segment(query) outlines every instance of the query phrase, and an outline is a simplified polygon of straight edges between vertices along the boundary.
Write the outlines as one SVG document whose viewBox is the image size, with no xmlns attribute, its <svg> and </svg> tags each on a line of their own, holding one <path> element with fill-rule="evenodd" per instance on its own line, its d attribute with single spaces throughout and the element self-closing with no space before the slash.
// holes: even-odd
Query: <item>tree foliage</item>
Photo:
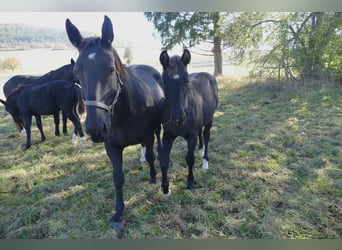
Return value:
<svg viewBox="0 0 342 250">
<path fill-rule="evenodd" d="M 270 48 L 269 52 L 264 54 L 257 62 L 259 66 L 259 70 L 264 71 L 268 68 L 276 68 L 279 79 L 283 74 L 285 78 L 298 79 L 302 79 L 306 78 L 313 79 L 320 79 L 324 76 L 331 74 L 338 74 L 341 68 L 342 49 L 341 48 L 342 17 L 341 13 L 307 12 L 295 12 L 291 13 L 269 13 L 268 19 L 265 19 L 260 22 L 253 25 L 253 27 L 261 27 L 265 32 L 265 38 L 262 43 L 267 43 Z"/>
<path fill-rule="evenodd" d="M 241 62 L 249 62 L 254 64 L 259 73 L 264 74 L 268 71 L 272 77 L 295 79 L 312 78 L 316 79 L 328 74 L 340 74 L 342 66 L 342 13 L 308 12 L 279 12 L 275 13 L 249 12 L 232 13 L 224 12 L 145 12 L 146 18 L 153 23 L 162 40 L 162 46 L 167 50 L 178 44 L 184 47 L 192 47 L 205 42 L 213 45 L 210 54 L 214 56 L 214 72 L 216 76 L 222 73 L 222 57 L 230 56 Z"/>
<path fill-rule="evenodd" d="M 21 65 L 20 61 L 17 58 L 13 57 L 7 57 L 9 58 L 5 58 L 1 63 L 1 68 L 5 70 L 10 70 L 14 71 L 14 69 L 15 69 Z"/>
<path fill-rule="evenodd" d="M 200 43 L 205 42 L 212 44 L 213 48 L 211 53 L 214 57 L 214 74 L 218 75 L 222 74 L 222 57 L 221 46 L 222 36 L 221 23 L 222 15 L 218 12 L 144 12 L 146 19 L 152 22 L 155 28 L 160 34 L 162 41 L 162 45 L 164 49 L 170 49 L 177 45 L 181 45 L 188 48 L 192 47 Z"/>
</svg>

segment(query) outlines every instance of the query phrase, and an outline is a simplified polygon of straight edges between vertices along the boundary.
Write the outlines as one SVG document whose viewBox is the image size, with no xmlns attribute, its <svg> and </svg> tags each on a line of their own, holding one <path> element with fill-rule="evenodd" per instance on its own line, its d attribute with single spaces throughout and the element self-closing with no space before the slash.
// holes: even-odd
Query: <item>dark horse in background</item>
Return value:
<svg viewBox="0 0 342 250">
<path fill-rule="evenodd" d="M 16 89 L 20 85 L 40 85 L 56 80 L 66 80 L 72 82 L 79 82 L 74 76 L 73 71 L 74 62 L 72 58 L 69 64 L 64 65 L 41 76 L 23 75 L 16 75 L 12 77 L 7 81 L 5 83 L 3 87 L 3 91 L 6 98 L 10 95 L 12 91 Z M 60 135 L 59 128 L 59 114 L 58 112 L 54 118 L 55 124 L 55 135 L 58 136 Z M 66 134 L 67 132 L 67 117 L 62 112 L 63 122 L 63 133 Z M 23 131 L 24 126 L 22 120 L 16 121 L 19 131 Z"/>
<path fill-rule="evenodd" d="M 32 116 L 36 116 L 37 125 L 41 134 L 41 140 L 44 141 L 45 137 L 42 126 L 41 115 L 56 115 L 61 111 L 65 114 L 67 118 L 71 120 L 75 127 L 74 134 L 79 134 L 81 143 L 85 142 L 84 136 L 79 117 L 76 110 L 77 104 L 79 108 L 78 111 L 82 114 L 85 110 L 81 95 L 81 90 L 79 86 L 69 81 L 61 80 L 58 80 L 50 82 L 41 85 L 20 85 L 15 88 L 8 97 L 6 101 L 0 100 L 5 105 L 6 111 L 12 115 L 14 121 L 17 122 L 22 119 L 26 130 L 26 137 L 27 137 L 25 149 L 31 148 L 31 130 Z"/>
<path fill-rule="evenodd" d="M 80 52 L 74 68 L 76 75 L 80 82 L 87 110 L 85 125 L 86 131 L 94 142 L 103 142 L 108 156 L 113 164 L 113 177 L 116 190 L 116 198 L 115 213 L 111 220 L 111 228 L 120 229 L 124 207 L 122 188 L 124 184 L 123 161 L 123 150 L 126 146 L 144 143 L 146 147 L 146 159 L 150 166 L 150 182 L 154 183 L 156 179 L 156 173 L 154 165 L 155 157 L 153 150 L 155 129 L 160 128 L 162 107 L 164 98 L 163 85 L 160 73 L 155 69 L 146 65 L 134 65 L 127 67 L 123 65 L 116 51 L 112 46 L 114 36 L 112 22 L 106 15 L 102 27 L 102 37 L 91 37 L 83 38 L 77 27 L 73 25 L 69 19 L 66 20 L 66 30 L 70 41 Z"/>
<path fill-rule="evenodd" d="M 194 185 L 193 169 L 195 161 L 194 151 L 196 146 L 198 135 L 200 142 L 200 149 L 203 145 L 204 138 L 204 144 L 203 169 L 208 169 L 208 145 L 210 137 L 210 131 L 213 121 L 213 116 L 218 104 L 218 91 L 217 82 L 213 76 L 204 72 L 188 74 L 187 67 L 191 59 L 191 55 L 189 51 L 185 49 L 182 56 L 173 56 L 170 58 L 166 50 L 160 54 L 160 62 L 163 67 L 163 71 L 162 76 L 164 84 L 165 100 L 162 122 L 164 130 L 162 144 L 162 149 L 159 157 L 162 174 L 162 190 L 164 195 L 170 195 L 167 173 L 170 159 L 170 153 L 174 140 L 179 136 L 183 137 L 187 142 L 187 148 L 186 161 L 188 168 L 187 185 L 187 189 L 192 189 Z"/>
</svg>

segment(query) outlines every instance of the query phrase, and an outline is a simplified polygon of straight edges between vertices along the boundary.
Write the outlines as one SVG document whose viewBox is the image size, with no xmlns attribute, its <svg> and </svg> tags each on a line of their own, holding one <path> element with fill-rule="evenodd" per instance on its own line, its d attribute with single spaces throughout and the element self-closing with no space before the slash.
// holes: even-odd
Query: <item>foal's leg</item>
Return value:
<svg viewBox="0 0 342 250">
<path fill-rule="evenodd" d="M 169 165 L 170 157 L 170 153 L 173 143 L 176 138 L 175 136 L 170 133 L 164 131 L 163 135 L 162 144 L 162 148 L 160 154 L 159 160 L 162 173 L 162 181 L 161 185 L 163 194 L 168 196 L 172 193 L 169 190 L 169 184 L 167 174 Z"/>
<path fill-rule="evenodd" d="M 203 170 L 207 170 L 209 167 L 208 147 L 209 142 L 210 138 L 210 130 L 212 126 L 212 121 L 206 125 L 204 129 L 203 135 L 204 139 L 204 148 L 203 163 L 202 168 Z"/>
<path fill-rule="evenodd" d="M 35 117 L 37 126 L 40 132 L 41 136 L 41 141 L 45 141 L 46 139 L 45 134 L 44 136 L 43 128 L 42 124 L 41 117 L 40 115 L 36 115 Z"/>
<path fill-rule="evenodd" d="M 125 180 L 124 174 L 122 168 L 122 156 L 123 148 L 119 147 L 112 147 L 108 141 L 107 140 L 104 144 L 105 146 L 106 152 L 112 163 L 113 167 L 113 177 L 114 183 L 116 190 L 116 198 L 115 213 L 112 218 L 111 221 L 111 227 L 116 230 L 120 230 L 121 228 L 122 216 L 124 208 L 124 206 L 122 188 L 124 184 Z"/>
<path fill-rule="evenodd" d="M 197 138 L 197 134 L 195 133 L 185 138 L 187 141 L 187 151 L 186 160 L 188 167 L 187 185 L 187 189 L 192 189 L 194 185 L 193 166 L 194 168 L 195 158 L 194 153 L 196 145 Z"/>
<path fill-rule="evenodd" d="M 75 140 L 74 133 L 75 135 L 79 134 L 80 138 L 80 143 L 83 144 L 85 143 L 85 139 L 81 124 L 80 120 L 78 116 L 78 115 L 71 111 L 64 110 L 63 113 L 70 119 L 74 126 L 75 127 L 73 137 L 73 142 L 74 144 L 74 138 Z"/>
<path fill-rule="evenodd" d="M 60 136 L 59 125 L 59 111 L 57 111 L 57 112 L 53 114 L 54 118 L 55 130 L 55 136 Z"/>
<path fill-rule="evenodd" d="M 26 137 L 26 142 L 25 149 L 27 149 L 31 147 L 31 130 L 32 116 L 28 115 L 23 115 L 24 125 L 25 123 Z"/>
<path fill-rule="evenodd" d="M 154 135 L 152 131 L 151 137 L 150 135 L 147 140 L 145 146 L 146 144 L 146 154 L 145 154 L 147 162 L 149 163 L 150 169 L 150 183 L 156 184 L 156 170 L 154 164 L 155 159 L 155 155 L 153 150 L 154 140 Z"/>
<path fill-rule="evenodd" d="M 62 112 L 62 116 L 63 126 L 63 134 L 66 135 L 67 133 L 67 116 L 63 113 L 65 112 Z"/>
</svg>

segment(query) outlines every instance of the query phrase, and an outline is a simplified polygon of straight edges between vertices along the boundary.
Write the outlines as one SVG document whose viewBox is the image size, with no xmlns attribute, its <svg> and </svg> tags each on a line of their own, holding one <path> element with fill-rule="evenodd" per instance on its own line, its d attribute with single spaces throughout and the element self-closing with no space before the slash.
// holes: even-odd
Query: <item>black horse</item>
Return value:
<svg viewBox="0 0 342 250">
<path fill-rule="evenodd" d="M 41 115 L 54 115 L 54 118 L 61 111 L 65 114 L 67 118 L 71 120 L 75 127 L 74 134 L 79 134 L 81 143 L 85 141 L 79 117 L 76 110 L 77 104 L 79 108 L 78 110 L 81 115 L 85 110 L 84 105 L 82 100 L 80 87 L 70 81 L 60 80 L 49 82 L 42 85 L 20 85 L 16 87 L 8 97 L 6 101 L 0 100 L 4 104 L 6 109 L 12 116 L 14 121 L 17 122 L 23 120 L 26 131 L 26 137 L 27 137 L 25 149 L 31 148 L 31 130 L 32 116 L 36 116 L 37 125 L 41 134 L 41 140 L 45 141 L 45 136 L 42 128 Z"/>
<path fill-rule="evenodd" d="M 79 56 L 76 62 L 74 69 L 82 87 L 82 93 L 86 104 L 87 112 L 85 123 L 86 131 L 94 142 L 103 142 L 108 156 L 113 164 L 113 177 L 116 190 L 116 198 L 115 213 L 111 220 L 111 228 L 120 229 L 124 207 L 122 188 L 124 184 L 123 161 L 122 153 L 124 148 L 130 145 L 144 143 L 146 147 L 146 159 L 150 166 L 150 182 L 154 183 L 156 179 L 156 173 L 154 165 L 155 155 L 153 151 L 154 139 L 154 131 L 161 125 L 161 115 L 164 96 L 161 75 L 156 69 L 146 65 L 134 65 L 127 67 L 123 65 L 116 51 L 112 46 L 114 36 L 112 22 L 106 15 L 102 27 L 102 36 L 83 38 L 77 27 L 73 25 L 69 19 L 66 20 L 66 30 L 70 41 L 79 50 Z"/>
<path fill-rule="evenodd" d="M 74 60 L 71 59 L 70 63 L 62 66 L 45 74 L 41 76 L 23 75 L 16 75 L 12 77 L 7 81 L 5 83 L 3 87 L 3 91 L 6 98 L 11 94 L 13 90 L 17 88 L 20 85 L 39 85 L 56 80 L 66 80 L 72 82 L 78 82 L 73 73 Z M 62 113 L 63 125 L 63 133 L 66 134 L 67 132 L 67 119 L 66 115 Z M 20 120 L 16 123 L 20 132 L 23 128 L 23 121 Z M 55 124 L 55 132 L 56 136 L 60 136 L 59 128 L 58 124 Z M 58 114 L 58 122 L 59 120 L 59 112 Z"/>
<path fill-rule="evenodd" d="M 187 67 L 191 59 L 191 55 L 189 51 L 185 49 L 182 56 L 174 56 L 170 58 L 166 50 L 160 54 L 160 62 L 163 67 L 162 77 L 164 82 L 165 104 L 162 120 L 164 130 L 162 144 L 162 149 L 159 157 L 162 174 L 162 190 L 164 195 L 170 195 L 168 185 L 167 170 L 169 165 L 170 153 L 174 140 L 179 136 L 183 137 L 187 142 L 187 148 L 186 161 L 188 166 L 187 189 L 192 189 L 194 184 L 193 168 L 195 160 L 194 152 L 197 141 L 197 135 L 200 139 L 200 147 L 203 147 L 202 136 L 204 141 L 203 169 L 208 169 L 208 145 L 210 137 L 210 131 L 213 121 L 213 116 L 218 104 L 218 89 L 216 79 L 211 75 L 204 72 L 188 74 Z"/>
</svg>

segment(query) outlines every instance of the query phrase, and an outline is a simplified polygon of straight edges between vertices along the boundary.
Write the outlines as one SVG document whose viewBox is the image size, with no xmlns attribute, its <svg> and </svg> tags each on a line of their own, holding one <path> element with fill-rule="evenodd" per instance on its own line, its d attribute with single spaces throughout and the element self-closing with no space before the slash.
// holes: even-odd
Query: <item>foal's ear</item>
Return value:
<svg viewBox="0 0 342 250">
<path fill-rule="evenodd" d="M 185 66 L 189 64 L 191 60 L 191 55 L 189 50 L 188 49 L 184 49 L 183 56 L 182 54 L 181 60 Z"/>
<path fill-rule="evenodd" d="M 113 26 L 111 21 L 109 17 L 105 15 L 104 17 L 104 21 L 102 27 L 102 34 L 101 41 L 104 46 L 111 46 L 112 43 L 114 39 Z"/>
<path fill-rule="evenodd" d="M 7 105 L 7 102 L 1 99 L 0 98 L 0 102 L 5 106 Z"/>
<path fill-rule="evenodd" d="M 162 51 L 159 58 L 160 62 L 161 63 L 163 67 L 167 67 L 169 64 L 169 56 L 166 50 Z"/>
<path fill-rule="evenodd" d="M 77 27 L 71 23 L 71 22 L 68 17 L 65 24 L 66 28 L 66 30 L 67 34 L 70 41 L 76 48 L 79 48 L 81 42 L 83 38 L 80 33 Z"/>
</svg>

